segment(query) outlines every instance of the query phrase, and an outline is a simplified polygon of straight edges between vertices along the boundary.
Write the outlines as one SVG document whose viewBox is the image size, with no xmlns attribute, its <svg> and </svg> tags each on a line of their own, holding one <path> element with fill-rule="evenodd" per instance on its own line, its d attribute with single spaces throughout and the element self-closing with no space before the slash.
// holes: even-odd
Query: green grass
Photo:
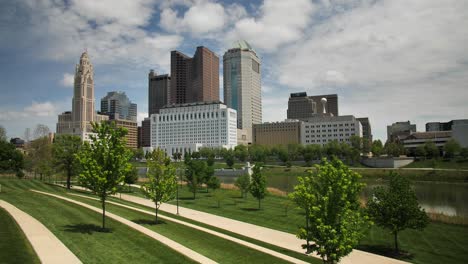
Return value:
<svg viewBox="0 0 468 264">
<path fill-rule="evenodd" d="M 206 223 L 203 223 L 186 218 L 179 215 L 169 213 L 161 211 L 159 214 L 183 221 L 203 227 L 237 238 L 272 250 L 301 260 L 317 264 L 322 263 L 322 261 L 294 251 L 275 246 L 271 244 L 267 243 L 247 237 L 222 229 L 212 226 Z M 140 209 L 150 212 L 154 212 L 154 209 L 149 207 L 117 198 L 110 197 L 109 200 L 121 204 L 134 207 Z M 86 192 L 78 192 L 82 195 L 94 198 L 94 196 Z M 74 199 L 78 198 L 75 196 L 70 196 Z M 81 201 L 86 202 L 86 198 Z"/>
<path fill-rule="evenodd" d="M 439 159 L 431 159 L 427 160 L 422 160 L 416 161 L 404 167 L 407 168 L 428 168 L 447 169 L 468 169 L 468 160 L 458 159 L 451 160 Z"/>
<path fill-rule="evenodd" d="M 25 236 L 21 229 L 7 211 L 0 207 L 0 263 L 13 263 L 13 262 L 26 264 L 33 263 L 40 263 L 40 261 L 29 242 Z"/>
<path fill-rule="evenodd" d="M 266 197 L 262 203 L 262 210 L 258 210 L 257 201 L 250 196 L 246 199 L 239 198 L 239 194 L 231 191 L 224 191 L 227 198 L 221 202 L 221 208 L 215 206 L 217 202 L 212 198 L 210 194 L 202 193 L 197 193 L 197 200 L 192 200 L 191 195 L 186 188 L 182 188 L 181 195 L 180 205 L 186 207 L 266 227 L 295 234 L 304 221 L 304 216 L 302 211 L 295 208 L 291 208 L 286 216 L 283 204 L 287 199 L 283 197 L 270 195 Z M 418 263 L 466 263 L 468 260 L 468 226 L 453 225 L 431 222 L 425 230 L 421 231 L 412 231 L 414 230 L 403 231 L 399 239 L 402 249 L 413 254 L 411 262 Z M 391 250 L 392 237 L 387 233 L 389 232 L 374 226 L 369 229 L 368 233 L 361 243 L 361 248 L 372 252 L 383 254 Z M 450 258 L 449 262 L 445 261 Z"/>
<path fill-rule="evenodd" d="M 107 218 L 107 226 L 111 232 L 102 232 L 100 227 L 101 221 L 101 215 L 88 209 L 62 200 L 31 192 L 27 189 L 35 189 L 59 194 L 63 192 L 55 188 L 36 181 L 22 180 L 0 180 L 2 187 L 0 198 L 9 202 L 38 220 L 42 223 L 53 233 L 84 263 L 128 263 L 130 259 L 132 263 L 148 263 L 149 259 L 153 263 L 192 263 L 193 261 L 155 240 L 111 219 Z M 14 261 L 10 259 L 6 262 Z"/>
</svg>

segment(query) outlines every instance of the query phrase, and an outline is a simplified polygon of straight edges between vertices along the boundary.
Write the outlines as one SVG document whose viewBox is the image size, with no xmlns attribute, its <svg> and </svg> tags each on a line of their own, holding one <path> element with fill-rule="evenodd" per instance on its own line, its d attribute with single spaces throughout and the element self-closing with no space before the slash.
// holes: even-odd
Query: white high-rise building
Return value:
<svg viewBox="0 0 468 264">
<path fill-rule="evenodd" d="M 86 51 L 81 55 L 79 64 L 76 64 L 74 80 L 74 89 L 72 103 L 72 112 L 67 111 L 59 115 L 57 126 L 57 134 L 72 134 L 80 136 L 84 140 L 89 140 L 89 133 L 92 133 L 91 122 L 100 122 L 104 120 L 108 120 L 108 116 L 96 114 L 95 108 L 94 87 L 94 75 L 93 66 Z"/>
<path fill-rule="evenodd" d="M 221 148 L 234 148 L 237 144 L 237 129 L 236 125 L 237 115 L 236 111 L 219 102 L 199 102 L 201 103 L 181 104 L 172 105 L 161 108 L 159 114 L 152 114 L 150 118 L 151 126 L 151 147 L 164 149 L 168 155 L 179 153 L 183 154 L 198 151 L 200 147 Z"/>
<path fill-rule="evenodd" d="M 262 124 L 262 118 L 261 83 L 261 63 L 260 59 L 250 45 L 245 41 L 237 41 L 223 56 L 224 103 L 230 108 L 237 110 L 237 128 L 245 130 L 250 137 L 249 143 L 251 142 L 252 128 L 252 124 Z"/>
</svg>

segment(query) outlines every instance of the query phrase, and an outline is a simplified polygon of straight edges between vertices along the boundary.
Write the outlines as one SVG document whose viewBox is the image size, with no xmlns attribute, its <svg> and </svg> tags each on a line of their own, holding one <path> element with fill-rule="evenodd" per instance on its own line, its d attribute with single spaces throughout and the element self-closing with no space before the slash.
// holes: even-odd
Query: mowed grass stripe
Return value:
<svg viewBox="0 0 468 264">
<path fill-rule="evenodd" d="M 30 181 L 15 182 L 1 181 L 2 187 L 0 198 L 13 204 L 20 209 L 31 215 L 43 224 L 55 235 L 84 263 L 130 263 L 184 263 L 194 263 L 192 260 L 176 252 L 170 248 L 153 239 L 111 219 L 107 219 L 107 224 L 112 232 L 101 232 L 101 215 L 83 207 L 29 191 L 28 188 L 51 189 L 48 185 Z"/>
<path fill-rule="evenodd" d="M 130 220 L 158 233 L 185 245 L 193 250 L 198 252 L 220 263 L 290 263 L 284 260 L 231 241 L 175 222 L 166 219 L 160 220 L 160 224 L 154 225 L 154 216 L 116 205 L 108 203 L 105 208 L 110 212 Z M 77 196 L 68 196 L 72 199 L 89 204 L 96 207 L 100 206 L 100 202 Z"/>
<path fill-rule="evenodd" d="M 34 264 L 39 264 L 40 261 L 34 250 L 22 231 L 16 222 L 12 217 L 7 211 L 0 207 L 0 263 L 10 263 L 17 262 L 15 263 Z"/>
</svg>

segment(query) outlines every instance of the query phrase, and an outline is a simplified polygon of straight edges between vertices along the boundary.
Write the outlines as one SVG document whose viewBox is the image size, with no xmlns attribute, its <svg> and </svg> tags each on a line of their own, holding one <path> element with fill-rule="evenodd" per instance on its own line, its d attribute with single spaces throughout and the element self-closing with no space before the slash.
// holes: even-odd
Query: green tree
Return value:
<svg viewBox="0 0 468 264">
<path fill-rule="evenodd" d="M 424 146 L 426 153 L 426 157 L 429 158 L 438 158 L 440 155 L 440 151 L 438 147 L 436 146 L 434 142 L 430 141 L 426 141 L 426 142 L 424 145 Z"/>
<path fill-rule="evenodd" d="M 253 145 L 249 147 L 249 151 L 250 159 L 252 162 L 265 162 L 268 155 L 268 152 L 265 146 L 259 145 Z"/>
<path fill-rule="evenodd" d="M 0 172 L 19 172 L 24 166 L 24 162 L 23 155 L 16 149 L 14 145 L 6 141 L 0 140 Z"/>
<path fill-rule="evenodd" d="M 460 152 L 461 148 L 460 144 L 454 139 L 452 138 L 445 143 L 444 148 L 444 156 L 449 159 L 451 159 L 453 158 Z"/>
<path fill-rule="evenodd" d="M 250 188 L 250 176 L 247 174 L 243 174 L 237 178 L 234 184 L 241 192 L 241 197 L 246 198 Z"/>
<path fill-rule="evenodd" d="M 196 194 L 201 185 L 207 177 L 207 174 L 212 172 L 211 171 L 209 167 L 206 162 L 207 161 L 200 160 L 188 159 L 188 162 L 186 159 L 185 181 L 187 182 L 187 186 L 189 189 L 193 194 L 193 199 L 197 198 L 196 197 Z"/>
<path fill-rule="evenodd" d="M 294 192 L 290 194 L 290 198 L 301 208 L 305 210 L 305 226 L 301 227 L 297 236 L 301 239 L 306 239 L 306 244 L 302 246 L 309 252 L 317 252 L 321 257 L 324 263 L 337 263 L 343 257 L 350 253 L 354 247 L 358 244 L 359 240 L 363 235 L 364 228 L 368 222 L 367 218 L 361 213 L 358 198 L 364 184 L 358 182 L 361 176 L 357 173 L 351 170 L 340 161 L 335 158 L 331 163 L 324 159 L 321 165 L 316 165 L 316 171 L 310 171 L 307 176 L 298 178 L 299 184 L 295 186 Z M 314 241 L 312 245 L 310 241 Z"/>
<path fill-rule="evenodd" d="M 425 158 L 427 154 L 426 153 L 426 149 L 424 145 L 418 145 L 420 146 L 416 147 L 415 151 L 415 155 L 416 157 L 420 157 Z"/>
<path fill-rule="evenodd" d="M 351 146 L 352 148 L 358 150 L 360 154 L 361 153 L 363 149 L 363 139 L 361 137 L 354 135 L 349 138 L 350 140 Z"/>
<path fill-rule="evenodd" d="M 216 190 L 213 194 L 213 198 L 215 199 L 217 203 L 217 207 L 219 208 L 221 207 L 221 203 L 226 197 L 225 192 L 221 190 Z"/>
<path fill-rule="evenodd" d="M 148 171 L 147 173 L 148 181 L 140 187 L 144 195 L 155 203 L 155 222 L 158 223 L 158 211 L 162 203 L 166 202 L 174 198 L 177 188 L 177 184 L 176 171 L 175 166 L 171 163 L 170 158 L 166 156 L 166 153 L 162 150 L 158 148 L 154 150 L 151 154 L 151 158 L 148 162 Z"/>
<path fill-rule="evenodd" d="M 140 160 L 144 158 L 144 152 L 142 148 L 136 148 L 138 149 L 134 149 L 133 152 L 133 158 L 136 160 Z"/>
<path fill-rule="evenodd" d="M 31 162 L 31 166 L 35 173 L 39 173 L 40 177 L 40 180 L 43 180 L 44 176 L 47 177 L 51 175 L 53 171 L 52 146 L 51 142 L 49 141 L 48 137 L 41 137 L 32 141 L 27 148 L 28 155 Z"/>
<path fill-rule="evenodd" d="M 246 146 L 244 145 L 237 145 L 234 150 L 235 157 L 239 160 L 239 161 L 244 162 L 247 160 L 248 156 L 248 150 Z"/>
<path fill-rule="evenodd" d="M 77 156 L 81 168 L 79 176 L 79 182 L 85 187 L 89 189 L 99 197 L 102 205 L 102 228 L 105 229 L 105 203 L 108 196 L 116 193 L 120 184 L 124 181 L 125 176 L 131 168 L 129 161 L 132 155 L 131 151 L 125 147 L 125 137 L 127 130 L 123 128 L 116 128 L 114 123 L 92 123 L 93 131 L 97 135 L 90 135 L 91 143 L 85 142 Z"/>
<path fill-rule="evenodd" d="M 468 157 L 468 148 L 464 147 L 466 148 L 462 148 L 460 152 L 461 157 L 465 159 L 467 159 Z"/>
<path fill-rule="evenodd" d="M 131 169 L 125 174 L 124 183 L 130 187 L 131 184 L 135 184 L 138 180 L 138 170 L 135 166 L 131 166 Z"/>
<path fill-rule="evenodd" d="M 388 142 L 385 144 L 384 151 L 388 156 L 394 157 L 398 157 L 403 154 L 404 154 L 404 150 L 405 152 L 403 145 L 393 142 Z"/>
<path fill-rule="evenodd" d="M 362 152 L 365 154 L 369 154 L 367 153 L 371 152 L 372 144 L 372 142 L 367 138 L 362 138 Z"/>
<path fill-rule="evenodd" d="M 251 177 L 251 180 L 249 189 L 252 196 L 258 200 L 258 208 L 261 209 L 261 200 L 264 199 L 267 193 L 266 186 L 266 177 L 261 172 L 261 165 L 257 163 L 253 168 L 253 173 Z"/>
<path fill-rule="evenodd" d="M 234 164 L 234 152 L 231 150 L 226 150 L 223 155 L 224 160 L 225 158 L 226 165 L 230 168 L 232 168 Z"/>
<path fill-rule="evenodd" d="M 324 150 L 327 155 L 330 159 L 333 157 L 340 157 L 342 153 L 341 145 L 340 145 L 338 141 L 334 140 L 329 142 L 325 145 L 324 146 Z"/>
<path fill-rule="evenodd" d="M 64 134 L 65 135 L 58 135 L 55 139 L 52 149 L 53 156 L 54 162 L 58 168 L 65 172 L 67 177 L 66 182 L 67 189 L 70 189 L 71 183 L 71 177 L 74 176 L 78 169 L 78 165 L 76 155 L 80 150 L 82 143 L 81 138 L 77 136 Z"/>
<path fill-rule="evenodd" d="M 383 152 L 383 145 L 381 141 L 379 140 L 374 140 L 371 147 L 371 150 L 374 156 L 379 157 Z"/>
<path fill-rule="evenodd" d="M 281 147 L 277 149 L 277 153 L 278 159 L 284 163 L 285 165 L 287 161 L 288 162 L 290 157 L 289 157 L 287 149 L 283 148 L 285 147 Z"/>
<path fill-rule="evenodd" d="M 213 175 L 209 178 L 209 179 L 206 184 L 207 185 L 207 189 L 212 189 L 214 192 L 217 188 L 218 190 L 221 186 L 221 184 L 219 178 Z"/>
<path fill-rule="evenodd" d="M 394 237 L 394 243 L 396 252 L 399 252 L 398 241 L 398 234 L 399 232 L 408 228 L 421 230 L 428 225 L 428 218 L 424 210 L 419 205 L 414 191 L 410 186 L 409 180 L 401 176 L 397 173 L 391 172 L 388 187 L 385 188 L 381 186 L 373 189 L 373 196 L 367 203 L 368 212 L 377 225 L 390 230 Z"/>
</svg>

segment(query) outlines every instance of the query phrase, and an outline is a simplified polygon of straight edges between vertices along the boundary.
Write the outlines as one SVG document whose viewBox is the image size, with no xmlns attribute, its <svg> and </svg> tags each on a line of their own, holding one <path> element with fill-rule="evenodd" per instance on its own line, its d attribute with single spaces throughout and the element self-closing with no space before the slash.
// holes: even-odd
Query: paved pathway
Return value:
<svg viewBox="0 0 468 264">
<path fill-rule="evenodd" d="M 3 207 L 14 219 L 20 227 L 29 241 L 36 253 L 42 263 L 47 264 L 61 264 L 65 263 L 69 264 L 82 263 L 58 238 L 42 224 L 37 220 L 14 206 L 0 199 L 0 207 Z"/>
<path fill-rule="evenodd" d="M 295 235 L 288 233 L 235 220 L 179 206 L 179 212 L 181 216 L 200 222 L 204 223 L 248 237 L 297 252 L 304 253 L 304 251 L 301 246 L 305 241 L 298 239 Z M 362 251 L 358 250 L 353 250 L 353 252 L 343 259 L 340 263 L 345 264 L 373 264 L 377 263 L 382 264 L 405 263 L 405 262 L 390 258 Z M 121 199 L 136 203 L 150 207 L 154 207 L 154 203 L 152 201 L 142 198 L 130 195 L 122 194 Z M 159 210 L 166 212 L 176 214 L 177 210 L 175 205 L 166 204 L 162 204 Z"/>
<path fill-rule="evenodd" d="M 183 221 L 162 215 L 158 215 L 158 218 L 166 219 L 176 223 L 180 224 L 202 231 L 222 238 L 256 250 L 273 256 L 290 262 L 295 263 L 307 264 L 308 262 L 303 261 L 277 252 L 273 250 L 263 247 L 257 245 L 231 236 L 202 227 Z M 133 210 L 137 211 L 154 216 L 156 214 L 151 212 L 137 208 L 129 206 L 123 204 L 110 201 L 106 201 L 106 203 L 112 204 Z M 77 194 L 70 194 L 72 195 L 85 198 L 95 200 L 99 199 Z"/>
<path fill-rule="evenodd" d="M 211 264 L 216 262 L 188 248 L 168 238 L 146 228 L 140 225 L 112 213 L 106 212 L 106 216 L 124 224 L 152 238 L 157 240 L 178 252 L 200 263 L 207 263 Z M 102 213 L 101 209 L 84 203 L 80 202 L 61 196 L 45 192 L 34 190 L 32 191 L 64 200 L 81 206 L 96 212 L 98 213 Z M 61 263 L 66 263 L 65 261 Z"/>
</svg>

